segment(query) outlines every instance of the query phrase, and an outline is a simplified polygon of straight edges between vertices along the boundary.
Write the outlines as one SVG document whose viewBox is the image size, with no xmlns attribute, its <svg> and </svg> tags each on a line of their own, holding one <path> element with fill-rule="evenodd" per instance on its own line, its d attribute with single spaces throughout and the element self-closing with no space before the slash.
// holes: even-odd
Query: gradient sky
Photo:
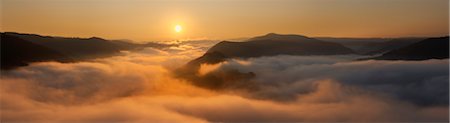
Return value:
<svg viewBox="0 0 450 123">
<path fill-rule="evenodd" d="M 270 32 L 281 33 L 300 34 L 308 36 L 345 37 L 398 37 L 439 36 L 448 35 L 449 19 L 448 0 L 239 0 L 115 0 L 1 0 L 1 32 L 9 31 L 47 35 L 77 37 L 90 37 L 95 36 L 110 39 L 129 39 L 139 41 L 159 41 L 179 39 L 224 39 L 246 37 L 265 34 Z M 183 25 L 183 33 L 175 33 L 174 28 L 176 24 Z"/>
</svg>

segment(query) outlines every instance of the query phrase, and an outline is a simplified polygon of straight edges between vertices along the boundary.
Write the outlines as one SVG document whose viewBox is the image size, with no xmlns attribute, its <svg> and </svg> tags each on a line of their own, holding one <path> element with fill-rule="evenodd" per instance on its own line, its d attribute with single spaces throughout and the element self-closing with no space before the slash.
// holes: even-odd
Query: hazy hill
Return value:
<svg viewBox="0 0 450 123">
<path fill-rule="evenodd" d="M 199 68 L 201 64 L 207 63 L 211 64 L 218 63 L 230 58 L 246 58 L 266 56 L 285 55 L 333 55 L 356 54 L 352 50 L 337 43 L 321 41 L 316 39 L 298 35 L 283 35 L 271 33 L 266 35 L 252 38 L 244 42 L 237 42 L 223 41 L 213 46 L 202 56 L 189 62 L 187 65 L 177 70 L 177 76 L 193 81 L 197 85 L 210 88 L 222 88 L 228 85 L 227 83 L 234 82 L 240 80 L 247 80 L 255 76 L 254 73 L 242 73 L 236 70 L 218 71 L 214 73 L 210 73 L 204 76 L 196 76 Z M 231 82 L 229 76 L 237 76 L 240 78 L 234 78 Z M 215 81 L 212 84 L 210 80 Z"/>
<path fill-rule="evenodd" d="M 283 55 L 333 55 L 356 54 L 352 50 L 337 43 L 323 41 L 299 35 L 285 35 L 270 33 L 269 34 L 252 38 L 244 42 L 237 42 L 223 41 L 215 45 L 208 50 L 203 56 L 192 61 L 188 64 L 212 63 L 219 62 L 224 60 L 228 58 L 246 58 L 266 56 Z"/>
<path fill-rule="evenodd" d="M 365 49 L 365 47 L 369 44 L 375 44 L 388 41 L 393 39 L 383 38 L 342 38 L 324 37 L 317 37 L 315 38 L 324 41 L 338 43 L 343 45 L 347 47 L 352 49 L 353 50 L 358 53 L 360 53 L 362 52 L 361 49 Z"/>
<path fill-rule="evenodd" d="M 281 55 L 281 54 L 288 55 L 330 55 L 351 54 L 355 53 L 350 49 L 345 47 L 340 44 L 336 43 L 321 41 L 319 40 L 298 35 L 283 35 L 271 33 L 263 36 L 252 38 L 245 42 L 235 42 L 223 41 L 210 48 L 206 53 L 218 52 L 228 57 L 232 58 L 236 57 L 243 58 L 266 56 Z"/>
<path fill-rule="evenodd" d="M 394 50 L 391 51 L 386 53 L 381 56 L 375 58 L 373 59 L 388 60 L 416 60 L 437 59 L 444 59 L 449 58 L 449 37 L 447 36 L 448 37 L 433 38 L 429 38 L 413 44 Z"/>
<path fill-rule="evenodd" d="M 67 56 L 57 51 L 48 48 L 44 46 L 27 41 L 14 36 L 8 35 L 2 33 L 0 38 L 1 52 L 1 69 L 9 69 L 20 66 L 24 66 L 28 65 L 29 62 L 46 61 L 51 61 L 49 60 L 58 61 L 71 61 L 71 59 Z"/>
<path fill-rule="evenodd" d="M 147 47 L 160 48 L 168 47 L 173 45 L 153 43 L 137 44 L 119 40 L 107 40 L 95 37 L 89 38 L 72 38 L 60 37 L 42 36 L 34 34 L 25 34 L 10 32 L 1 33 L 1 39 L 2 69 L 18 67 L 26 65 L 31 62 L 42 61 L 75 61 L 119 55 L 121 51 L 138 49 Z"/>
<path fill-rule="evenodd" d="M 107 56 L 119 53 L 121 50 L 125 50 L 131 48 L 129 45 L 121 44 L 95 37 L 89 38 L 73 38 L 57 37 L 43 36 L 32 34 L 23 34 L 7 32 L 4 34 L 17 37 L 30 42 L 41 45 L 59 52 L 66 55 L 77 58 L 87 58 L 103 56 Z"/>
<path fill-rule="evenodd" d="M 317 39 L 321 40 L 338 43 L 350 48 L 359 54 L 364 55 L 372 55 L 385 53 L 389 51 L 403 47 L 420 41 L 426 39 L 424 38 L 391 38 L 393 39 L 387 38 L 319 38 Z"/>
<path fill-rule="evenodd" d="M 384 42 L 370 43 L 357 50 L 359 51 L 364 55 L 372 55 L 385 53 L 393 50 L 413 44 L 425 39 L 426 38 L 396 38 L 398 39 L 394 39 L 387 41 Z"/>
</svg>

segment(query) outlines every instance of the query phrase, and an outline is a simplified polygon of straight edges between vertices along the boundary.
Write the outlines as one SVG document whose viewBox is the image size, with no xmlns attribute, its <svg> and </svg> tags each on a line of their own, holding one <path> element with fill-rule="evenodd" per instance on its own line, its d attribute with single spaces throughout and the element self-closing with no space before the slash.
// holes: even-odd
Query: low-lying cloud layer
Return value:
<svg viewBox="0 0 450 123">
<path fill-rule="evenodd" d="M 138 52 L 128 52 L 127 55 L 85 62 L 73 63 L 63 63 L 49 62 L 37 63 L 11 71 L 2 72 L 0 91 L 1 95 L 1 121 L 10 122 L 164 122 L 277 122 L 312 121 L 448 121 L 448 60 L 410 61 L 352 61 L 353 56 L 314 57 L 286 56 L 263 57 L 244 60 L 230 60 L 214 65 L 202 65 L 203 73 L 197 76 L 204 76 L 215 72 L 233 69 L 242 72 L 252 72 L 256 75 L 249 82 L 258 89 L 246 89 L 232 88 L 221 90 L 214 90 L 198 87 L 185 80 L 173 77 L 171 71 L 183 65 L 188 61 L 201 55 L 202 50 L 191 47 L 175 47 L 165 51 L 148 49 Z"/>
<path fill-rule="evenodd" d="M 364 61 L 357 61 L 347 60 L 352 58 L 348 56 L 336 56 L 332 57 L 318 56 L 310 56 L 306 57 L 298 56 L 277 56 L 273 57 L 266 57 L 251 59 L 245 61 L 239 60 L 231 60 L 221 63 L 219 68 L 216 68 L 217 71 L 234 69 L 244 73 L 251 72 L 255 73 L 256 77 L 254 78 L 258 86 L 262 87 L 260 96 L 273 95 L 267 98 L 283 98 L 285 97 L 289 99 L 299 93 L 306 93 L 313 90 L 312 83 L 319 80 L 328 79 L 347 85 L 355 86 L 370 90 L 396 98 L 403 99 L 421 105 L 438 105 L 436 104 L 448 105 L 449 101 L 449 82 L 448 60 L 407 61 L 378 61 L 374 60 Z"/>
</svg>

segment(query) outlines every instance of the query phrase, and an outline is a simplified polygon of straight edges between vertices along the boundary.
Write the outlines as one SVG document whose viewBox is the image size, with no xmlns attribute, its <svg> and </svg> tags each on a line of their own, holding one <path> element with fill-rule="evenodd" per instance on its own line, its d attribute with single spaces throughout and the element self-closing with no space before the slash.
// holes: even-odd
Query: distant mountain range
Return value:
<svg viewBox="0 0 450 123">
<path fill-rule="evenodd" d="M 254 76 L 255 76 L 253 72 L 244 73 L 234 70 L 220 71 L 202 76 L 198 76 L 198 71 L 200 68 L 201 64 L 214 64 L 233 58 L 248 58 L 265 56 L 284 55 L 313 56 L 311 55 L 342 55 L 353 54 L 357 55 L 378 54 L 384 54 L 378 57 L 367 58 L 363 60 L 369 59 L 382 60 L 415 60 L 438 59 L 444 59 L 449 58 L 449 41 L 448 37 L 436 38 L 431 38 L 423 40 L 425 38 L 409 38 L 387 39 L 380 40 L 378 39 L 353 39 L 352 41 L 348 41 L 328 38 L 329 41 L 324 41 L 299 35 L 284 35 L 272 33 L 267 34 L 267 35 L 255 37 L 243 42 L 237 42 L 223 41 L 210 48 L 204 55 L 191 61 L 187 64 L 176 71 L 176 75 L 180 77 L 191 81 L 196 85 L 209 88 L 223 88 L 228 85 L 227 83 L 234 82 L 241 80 L 248 80 Z M 350 49 L 348 43 L 355 43 L 355 40 L 364 41 L 359 48 L 351 47 L 354 49 Z M 230 80 L 230 76 L 239 77 L 234 79 Z M 211 83 L 212 81 L 216 83 Z"/>
<path fill-rule="evenodd" d="M 252 38 L 244 42 L 237 42 L 223 41 L 217 44 L 212 47 L 201 57 L 191 62 L 191 63 L 195 63 L 196 61 L 210 63 L 219 62 L 224 60 L 228 58 L 246 58 L 266 56 L 285 55 L 335 55 L 356 54 L 353 50 L 342 45 L 338 43 L 328 42 L 323 41 L 303 36 L 297 35 L 282 35 L 273 33 L 269 33 L 269 34 L 262 36 Z"/>
<path fill-rule="evenodd" d="M 430 38 L 426 39 L 410 45 L 396 49 L 390 51 L 386 53 L 381 56 L 373 58 L 373 59 L 382 60 L 417 60 L 438 59 L 445 59 L 449 58 L 449 37 L 447 36 L 448 37 Z"/>
<path fill-rule="evenodd" d="M 265 35 L 251 38 L 243 42 L 237 42 L 223 41 L 210 48 L 204 55 L 191 61 L 184 66 L 176 70 L 175 74 L 179 77 L 190 81 L 197 86 L 216 89 L 226 88 L 229 86 L 251 88 L 246 86 L 251 85 L 245 83 L 256 75 L 250 71 L 246 73 L 235 70 L 218 71 L 201 76 L 198 76 L 198 71 L 200 68 L 201 64 L 212 64 L 221 62 L 231 58 L 249 58 L 265 56 L 286 55 L 304 55 L 308 56 L 313 55 L 337 55 L 356 54 L 353 50 L 338 43 L 322 41 L 304 36 L 296 35 L 283 35 L 272 33 L 270 33 Z"/>
<path fill-rule="evenodd" d="M 159 48 L 166 47 L 169 45 L 155 43 L 137 44 L 116 40 L 107 40 L 95 37 L 89 38 L 73 38 L 57 37 L 43 36 L 32 34 L 25 34 L 10 32 L 1 33 L 1 69 L 9 69 L 21 66 L 26 66 L 28 63 L 42 61 L 49 61 L 70 62 L 95 58 L 106 57 L 115 55 L 119 55 L 121 50 L 130 50 L 148 47 L 152 47 Z"/>
<path fill-rule="evenodd" d="M 400 38 L 394 39 L 372 38 L 365 39 L 351 38 L 314 38 L 298 35 L 286 35 L 270 33 L 265 35 L 256 37 L 240 42 L 223 41 L 213 46 L 202 56 L 189 62 L 186 66 L 195 72 L 200 64 L 208 63 L 211 64 L 221 62 L 231 58 L 248 58 L 265 56 L 286 55 L 298 55 L 302 56 L 321 55 L 342 55 L 351 54 L 364 55 L 383 54 L 380 56 L 366 59 L 387 60 L 412 60 L 443 59 L 448 58 L 449 44 L 448 37 L 434 38 Z M 138 44 L 120 40 L 107 40 L 95 37 L 89 38 L 71 38 L 43 36 L 32 34 L 25 34 L 10 32 L 1 33 L 1 69 L 9 69 L 26 65 L 31 62 L 48 61 L 70 62 L 95 58 L 119 55 L 121 50 L 133 50 L 147 47 L 160 48 L 166 48 L 174 45 L 154 43 Z"/>
<path fill-rule="evenodd" d="M 0 45 L 1 49 L 1 68 L 4 69 L 10 69 L 19 66 L 26 66 L 29 62 L 46 61 L 50 60 L 64 62 L 72 61 L 73 60 L 69 57 L 59 52 L 41 45 L 35 44 L 17 37 L 9 35 L 3 33 L 1 34 L 0 35 L 1 41 Z"/>
<path fill-rule="evenodd" d="M 427 38 L 317 38 L 317 39 L 325 41 L 338 43 L 350 48 L 360 55 L 373 55 L 382 54 L 392 50 L 400 48 L 420 41 L 425 39 Z"/>
<path fill-rule="evenodd" d="M 237 42 L 223 41 L 213 46 L 202 56 L 188 63 L 188 64 L 217 63 L 230 58 L 245 58 L 280 55 L 298 55 L 302 56 L 319 55 L 344 55 L 348 54 L 363 55 L 368 55 L 385 54 L 375 59 L 385 59 L 387 60 L 395 58 L 388 58 L 388 56 L 392 57 L 394 56 L 389 54 L 396 54 L 404 56 L 402 57 L 395 57 L 402 60 L 429 59 L 438 58 L 436 59 L 448 58 L 444 51 L 448 51 L 448 45 L 444 45 L 448 42 L 448 37 L 436 38 L 397 38 L 393 39 L 373 38 L 362 39 L 352 38 L 320 38 L 326 41 L 299 35 L 286 35 L 271 33 L 265 35 L 251 38 L 243 42 Z M 399 49 L 409 49 L 402 52 L 402 54 L 395 53 Z M 423 53 L 422 57 L 418 58 L 413 54 L 419 54 L 419 52 Z M 439 40 L 439 43 L 430 43 L 433 42 L 437 42 L 434 40 Z M 354 44 L 360 45 L 357 48 Z M 416 48 L 406 48 L 414 46 Z M 428 57 L 424 57 L 426 53 Z"/>
</svg>

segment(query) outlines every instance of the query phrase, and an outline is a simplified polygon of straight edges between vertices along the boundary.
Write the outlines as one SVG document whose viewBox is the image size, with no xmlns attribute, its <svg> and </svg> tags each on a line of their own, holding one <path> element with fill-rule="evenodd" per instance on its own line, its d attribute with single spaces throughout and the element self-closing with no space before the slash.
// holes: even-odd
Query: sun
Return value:
<svg viewBox="0 0 450 123">
<path fill-rule="evenodd" d="M 182 26 L 180 25 L 176 25 L 174 29 L 175 29 L 175 33 L 176 31 L 177 33 L 182 31 Z"/>
</svg>

